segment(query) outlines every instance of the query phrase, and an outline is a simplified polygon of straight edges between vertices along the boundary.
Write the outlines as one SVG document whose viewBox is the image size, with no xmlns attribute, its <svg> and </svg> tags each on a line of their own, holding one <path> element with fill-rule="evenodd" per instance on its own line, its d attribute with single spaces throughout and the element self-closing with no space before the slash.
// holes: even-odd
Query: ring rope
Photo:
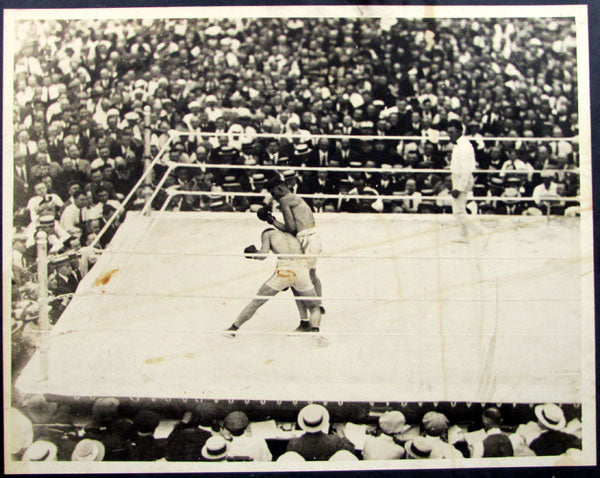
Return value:
<svg viewBox="0 0 600 478">
<path fill-rule="evenodd" d="M 218 137 L 239 138 L 248 138 L 246 139 L 259 138 L 302 139 L 347 139 L 370 140 L 382 140 L 429 141 L 434 140 L 445 141 L 449 141 L 450 137 L 445 135 L 425 136 L 403 135 L 384 136 L 372 135 L 319 134 L 285 133 L 264 133 L 228 132 L 224 133 L 208 132 L 200 132 L 169 130 L 168 133 L 169 137 L 184 136 Z M 470 140 L 480 141 L 535 142 L 556 142 L 560 141 L 571 142 L 579 142 L 579 136 L 569 137 L 501 137 L 473 136 L 465 135 L 464 137 Z"/>
<path fill-rule="evenodd" d="M 171 165 L 175 167 L 210 169 L 230 169 L 253 170 L 279 170 L 310 171 L 345 172 L 357 172 L 388 173 L 394 174 L 405 173 L 417 173 L 428 174 L 432 173 L 451 174 L 451 170 L 447 168 L 443 169 L 435 168 L 401 168 L 383 169 L 379 167 L 338 167 L 328 166 L 324 167 L 310 166 L 293 166 L 259 165 L 228 164 L 216 163 L 184 163 L 165 160 L 160 163 L 164 165 Z M 473 174 L 507 174 L 511 175 L 516 174 L 553 173 L 575 173 L 579 174 L 579 168 L 572 169 L 553 169 L 527 170 L 519 169 L 511 170 L 479 169 L 473 170 Z"/>
<path fill-rule="evenodd" d="M 405 332 L 384 331 L 380 332 L 350 331 L 335 331 L 305 332 L 262 330 L 255 330 L 239 329 L 234 331 L 236 335 L 259 336 L 291 336 L 308 337 L 312 336 L 317 337 L 324 336 L 328 337 L 333 336 L 354 336 L 379 337 L 383 336 L 402 337 L 439 337 L 439 334 L 413 334 Z M 204 330 L 174 329 L 170 328 L 168 333 L 183 333 L 188 334 L 193 333 L 194 336 L 206 336 L 223 335 L 224 329 L 214 330 Z M 50 338 L 55 339 L 62 338 L 76 333 L 81 334 L 90 333 L 105 332 L 107 329 L 99 328 L 89 328 L 80 330 L 69 330 L 53 334 Z M 146 330 L 132 329 L 110 328 L 114 333 L 142 333 Z M 493 333 L 488 333 L 474 334 L 458 334 L 455 336 L 466 337 L 493 337 Z M 557 334 L 549 332 L 536 332 L 536 336 L 543 337 L 551 337 Z"/>
<path fill-rule="evenodd" d="M 376 259 L 391 260 L 401 259 L 414 260 L 474 260 L 478 261 L 483 260 L 499 260 L 503 261 L 512 260 L 556 260 L 573 261 L 583 259 L 578 256 L 533 256 L 511 257 L 502 256 L 480 257 L 438 256 L 403 256 L 399 255 L 391 256 L 367 255 L 352 256 L 346 255 L 304 254 L 284 254 L 256 253 L 251 254 L 239 253 L 222 253 L 200 252 L 162 252 L 127 250 L 116 250 L 106 249 L 98 251 L 103 253 L 165 256 L 222 257 L 250 257 L 255 258 L 259 257 L 290 258 L 307 258 L 330 259 L 361 259 L 372 260 Z"/>
<path fill-rule="evenodd" d="M 305 198 L 336 199 L 348 200 L 359 199 L 367 199 L 374 200 L 378 199 L 389 200 L 413 200 L 418 199 L 414 196 L 400 195 L 389 195 L 339 194 L 312 193 L 314 194 L 296 193 L 297 196 Z M 580 196 L 570 197 L 546 197 L 542 198 L 524 197 L 476 196 L 466 198 L 470 201 L 499 201 L 511 203 L 515 203 L 521 201 L 531 201 L 538 200 L 543 202 L 550 201 L 563 201 L 580 202 Z M 169 188 L 165 190 L 170 196 L 185 195 L 210 196 L 210 195 L 227 196 L 254 197 L 266 197 L 266 193 L 254 192 L 214 191 L 191 191 Z M 431 201 L 440 199 L 447 200 L 453 199 L 450 196 L 420 196 L 421 201 Z"/>
<path fill-rule="evenodd" d="M 210 295 L 174 294 L 160 294 L 138 293 L 129 292 L 127 293 L 120 293 L 105 291 L 100 291 L 96 293 L 75 293 L 75 296 L 80 297 L 114 296 L 129 297 L 152 297 L 206 299 L 222 300 L 224 299 L 243 300 L 251 300 L 256 299 L 263 300 L 285 300 L 316 301 L 314 300 L 337 301 L 378 302 L 428 302 L 435 301 L 467 303 L 474 302 L 496 302 L 496 298 L 485 299 L 465 298 L 437 298 L 418 297 L 414 298 L 392 297 L 380 297 L 376 298 L 360 297 L 340 297 L 296 296 L 288 297 L 275 295 L 271 296 L 254 295 L 236 296 Z M 503 301 L 510 302 L 578 302 L 580 298 L 574 299 L 570 299 L 551 297 L 553 298 L 503 298 Z"/>
</svg>

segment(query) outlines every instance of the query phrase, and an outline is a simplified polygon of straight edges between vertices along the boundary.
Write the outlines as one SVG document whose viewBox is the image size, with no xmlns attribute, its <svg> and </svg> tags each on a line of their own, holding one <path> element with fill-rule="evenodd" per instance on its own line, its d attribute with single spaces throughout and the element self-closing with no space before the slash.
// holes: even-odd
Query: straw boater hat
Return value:
<svg viewBox="0 0 600 478">
<path fill-rule="evenodd" d="M 71 456 L 71 461 L 102 461 L 105 454 L 105 448 L 102 442 L 96 440 L 84 439 L 78 442 Z"/>
<path fill-rule="evenodd" d="M 22 459 L 24 461 L 56 461 L 57 455 L 57 446 L 53 443 L 48 441 L 42 440 L 38 440 L 30 445 L 25 452 Z"/>
<path fill-rule="evenodd" d="M 227 443 L 223 437 L 218 435 L 215 435 L 208 438 L 201 451 L 202 457 L 210 461 L 219 461 L 224 459 L 227 455 Z"/>
<path fill-rule="evenodd" d="M 558 405 L 551 403 L 547 403 L 545 404 L 536 406 L 534 410 L 536 416 L 540 423 L 545 427 L 552 430 L 562 430 L 566 425 L 566 419 L 562 410 Z"/>
<path fill-rule="evenodd" d="M 309 404 L 302 409 L 299 413 L 297 421 L 302 430 L 308 433 L 316 433 L 321 431 L 326 433 L 329 427 L 329 413 L 326 408 L 321 405 L 315 404 Z"/>
<path fill-rule="evenodd" d="M 430 439 L 423 437 L 416 437 L 415 439 L 410 441 L 406 443 L 405 447 L 407 455 L 412 458 L 417 459 L 427 459 L 430 457 L 433 447 Z"/>
</svg>

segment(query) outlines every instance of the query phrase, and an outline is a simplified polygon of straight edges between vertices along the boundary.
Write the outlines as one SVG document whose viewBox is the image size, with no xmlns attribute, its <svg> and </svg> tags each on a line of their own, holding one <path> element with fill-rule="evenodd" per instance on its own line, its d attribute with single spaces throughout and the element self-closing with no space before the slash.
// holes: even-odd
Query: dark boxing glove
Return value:
<svg viewBox="0 0 600 478">
<path fill-rule="evenodd" d="M 249 259 L 253 259 L 254 257 L 250 254 L 254 254 L 259 251 L 258 250 L 255 245 L 250 245 L 244 249 L 245 257 Z"/>
<path fill-rule="evenodd" d="M 274 223 L 274 218 L 270 210 L 266 207 L 261 207 L 257 212 L 257 217 L 262 221 L 264 221 L 270 224 Z"/>
</svg>

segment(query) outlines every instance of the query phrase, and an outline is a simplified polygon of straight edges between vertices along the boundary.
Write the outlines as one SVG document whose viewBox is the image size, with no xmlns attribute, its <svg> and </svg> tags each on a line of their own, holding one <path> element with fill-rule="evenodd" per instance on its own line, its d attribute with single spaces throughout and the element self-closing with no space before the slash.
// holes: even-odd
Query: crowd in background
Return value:
<svg viewBox="0 0 600 478">
<path fill-rule="evenodd" d="M 252 421 L 243 409 L 221 410 L 214 402 L 197 405 L 180 410 L 177 418 L 151 408 L 114 398 L 98 398 L 83 417 L 70 413 L 69 406 L 50 401 L 39 395 L 31 397 L 10 411 L 14 438 L 10 452 L 14 458 L 26 461 L 238 461 L 277 462 L 436 459 L 553 456 L 563 455 L 573 463 L 580 458 L 582 433 L 580 410 L 571 408 L 567 411 L 555 404 L 549 403 L 528 407 L 520 420 L 506 423 L 501 406 L 483 407 L 480 416 L 455 421 L 436 408 L 419 408 L 407 416 L 399 410 L 385 410 L 360 423 L 347 420 L 332 421 L 327 407 L 316 403 L 309 404 L 298 410 L 295 422 Z M 272 428 L 264 427 L 271 422 Z"/>
<path fill-rule="evenodd" d="M 517 214 L 576 213 L 577 200 L 544 201 L 550 197 L 575 198 L 579 193 L 579 143 L 565 139 L 578 136 L 578 102 L 575 23 L 572 18 L 542 19 L 392 19 L 312 18 L 200 19 L 18 21 L 15 34 L 20 46 L 14 58 L 14 212 L 12 274 L 13 369 L 19 369 L 37 345 L 39 334 L 36 276 L 36 231 L 47 232 L 50 261 L 51 323 L 59 317 L 86 270 L 78 255 L 82 246 L 104 247 L 118 228 L 122 214 L 100 238 L 98 234 L 140 178 L 147 163 L 171 140 L 163 158 L 182 164 L 169 175 L 151 206 L 174 210 L 254 211 L 264 199 L 266 182 L 275 172 L 252 166 L 291 167 L 280 171 L 292 191 L 302 194 L 361 194 L 373 199 L 312 197 L 309 202 L 315 212 L 427 213 L 451 211 L 449 175 L 441 172 L 401 173 L 401 169 L 448 169 L 451 146 L 444 136 L 448 121 L 459 118 L 475 147 L 479 170 L 498 170 L 497 174 L 477 174 L 473 195 L 503 198 L 469 202 L 471 213 Z M 124 209 L 139 210 L 146 204 L 167 166 L 160 164 L 149 177 L 149 184 L 139 188 Z M 499 141 L 492 137 L 519 138 L 548 137 L 545 141 Z M 377 171 L 333 171 L 331 167 L 373 168 Z M 206 167 L 207 164 L 244 165 L 246 169 Z M 207 192 L 199 195 L 171 195 L 176 191 Z M 335 139 L 315 138 L 316 134 L 349 136 Z M 244 197 L 228 194 L 242 191 L 262 195 Z M 389 140 L 385 137 L 407 135 L 421 138 Z M 260 133 L 278 133 L 287 137 L 256 137 Z"/>
</svg>

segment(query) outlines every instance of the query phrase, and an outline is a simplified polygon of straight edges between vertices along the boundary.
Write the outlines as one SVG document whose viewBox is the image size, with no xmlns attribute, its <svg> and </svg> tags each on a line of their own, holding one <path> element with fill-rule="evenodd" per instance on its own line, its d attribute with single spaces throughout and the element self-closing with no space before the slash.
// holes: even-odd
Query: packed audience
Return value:
<svg viewBox="0 0 600 478">
<path fill-rule="evenodd" d="M 119 226 L 123 213 L 99 236 L 102 229 L 139 180 L 148 164 L 170 142 L 145 184 L 125 203 L 125 211 L 144 208 L 165 172 L 167 159 L 178 164 L 148 207 L 172 210 L 254 211 L 264 199 L 266 181 L 277 172 L 252 167 L 270 165 L 289 168 L 278 170 L 295 193 L 324 195 L 308 199 L 315 212 L 422 213 L 451 212 L 449 175 L 427 170 L 448 170 L 450 145 L 443 135 L 450 119 L 461 120 L 476 149 L 478 169 L 498 172 L 478 175 L 473 195 L 491 198 L 469 202 L 471 213 L 516 214 L 577 214 L 579 187 L 577 142 L 564 139 L 578 135 L 576 40 L 574 19 L 376 19 L 316 18 L 202 19 L 18 21 L 17 29 L 19 44 L 14 63 L 14 216 L 12 270 L 13 371 L 17 372 L 36 348 L 39 336 L 36 276 L 36 232 L 47 232 L 49 256 L 50 323 L 56 322 L 88 267 L 79 259 L 82 246 L 105 247 Z M 495 137 L 548 137 L 543 141 L 499 141 Z M 312 137 L 317 134 L 349 136 L 335 139 Z M 420 139 L 393 139 L 389 136 L 416 136 Z M 236 196 L 235 192 L 252 192 L 258 196 Z M 180 190 L 207 194 L 173 194 Z M 260 133 L 284 135 L 259 138 Z M 327 168 L 348 167 L 344 173 Z M 351 170 L 363 167 L 374 169 L 368 172 Z M 427 171 L 403 173 L 405 168 Z M 373 198 L 352 199 L 354 194 Z"/>
<path fill-rule="evenodd" d="M 310 403 L 298 411 L 296 423 L 271 421 L 272 429 L 261 426 L 268 422 L 251 422 L 247 413 L 239 409 L 223 413 L 198 406 L 182 411 L 177 420 L 143 406 L 137 407 L 114 398 L 100 398 L 95 401 L 89 415 L 79 416 L 75 425 L 67 406 L 48 401 L 41 394 L 23 401 L 20 408 L 11 408 L 9 422 L 15 438 L 10 451 L 14 459 L 26 461 L 134 461 L 205 462 L 234 461 L 278 462 L 439 459 L 552 456 L 563 455 L 566 463 L 575 464 L 581 455 L 582 443 L 580 414 L 570 409 L 568 421 L 564 409 L 553 403 L 540 404 L 530 408 L 521 422 L 506 423 L 500 406 L 484 407 L 479 417 L 453 423 L 447 415 L 436 409 L 420 408 L 413 413 L 414 421 L 408 421 L 405 414 L 398 410 L 387 410 L 375 414 L 364 423 L 342 422 L 331 423 L 329 411 L 322 404 Z"/>
</svg>

